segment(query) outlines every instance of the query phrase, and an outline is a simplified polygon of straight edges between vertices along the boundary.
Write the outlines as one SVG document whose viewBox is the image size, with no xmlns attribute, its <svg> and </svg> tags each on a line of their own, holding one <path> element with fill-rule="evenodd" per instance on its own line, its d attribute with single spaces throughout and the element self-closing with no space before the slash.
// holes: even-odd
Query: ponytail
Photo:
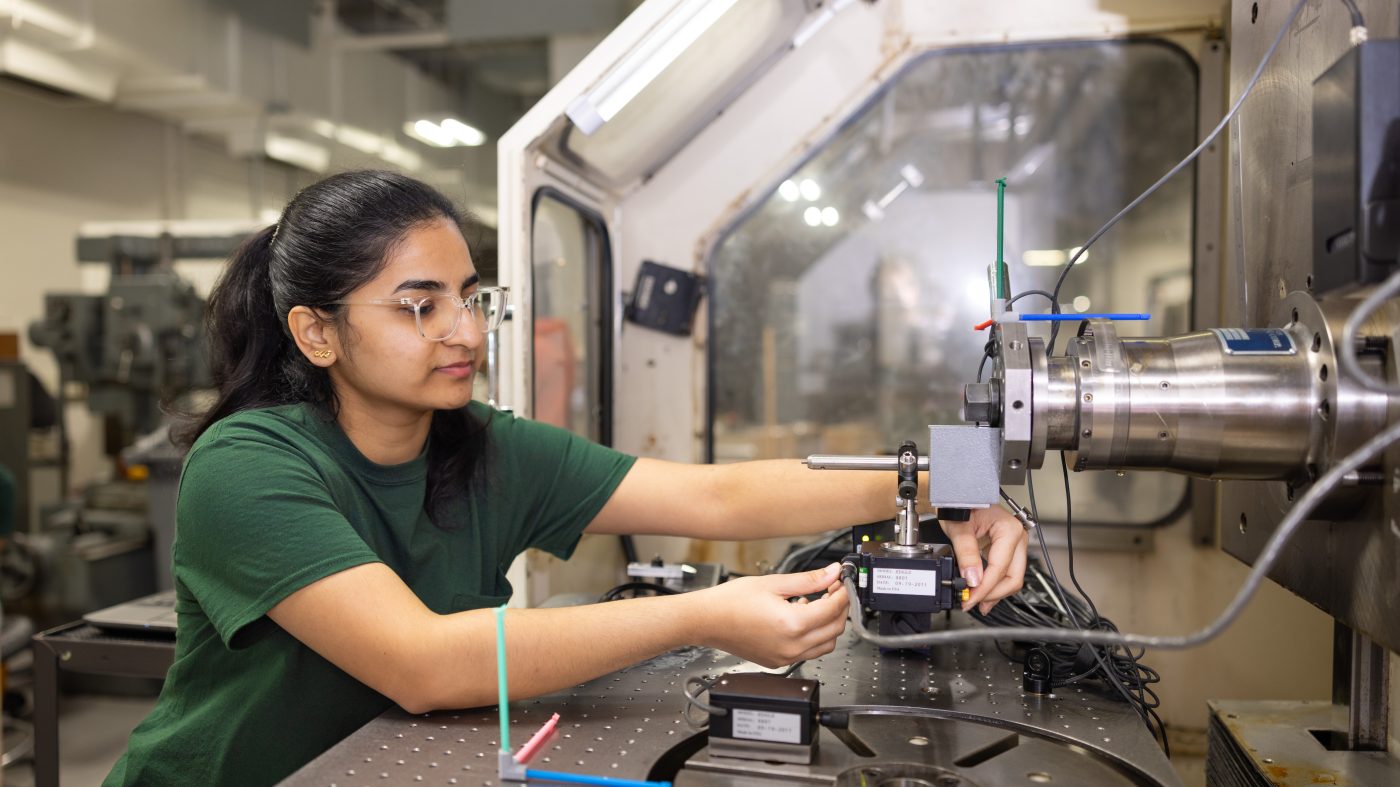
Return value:
<svg viewBox="0 0 1400 787">
<path fill-rule="evenodd" d="M 325 372 L 310 364 L 298 351 L 284 324 L 284 313 L 278 306 L 271 273 L 275 260 L 274 241 L 278 228 L 275 224 L 251 236 L 235 252 L 206 305 L 205 318 L 212 380 L 219 393 L 214 405 L 198 416 L 188 417 L 174 429 L 172 440 L 187 450 L 201 434 L 220 419 L 243 410 L 306 401 L 324 404 L 330 395 L 330 382 Z"/>
</svg>

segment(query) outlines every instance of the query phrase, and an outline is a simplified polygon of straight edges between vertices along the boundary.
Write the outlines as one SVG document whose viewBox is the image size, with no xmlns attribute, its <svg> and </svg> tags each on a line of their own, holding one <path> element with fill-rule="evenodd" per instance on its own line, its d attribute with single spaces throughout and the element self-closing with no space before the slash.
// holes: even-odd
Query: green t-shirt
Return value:
<svg viewBox="0 0 1400 787">
<path fill-rule="evenodd" d="M 565 559 L 631 467 L 635 459 L 555 428 L 472 404 L 472 415 L 489 422 L 490 452 L 474 490 L 441 528 L 425 515 L 426 455 L 401 465 L 379 466 L 362 455 L 335 422 L 305 404 L 241 412 L 218 422 L 199 438 L 186 460 L 178 501 L 174 565 L 178 620 L 176 656 L 154 710 L 133 732 L 126 752 L 104 785 L 263 785 L 279 781 L 393 705 L 389 699 L 345 673 L 273 623 L 265 613 L 291 593 L 329 575 L 364 563 L 383 562 L 393 569 L 429 608 L 441 614 L 502 604 L 512 592 L 504 573 L 516 555 L 533 546 Z M 444 664 L 443 669 L 493 669 L 494 665 Z"/>
</svg>

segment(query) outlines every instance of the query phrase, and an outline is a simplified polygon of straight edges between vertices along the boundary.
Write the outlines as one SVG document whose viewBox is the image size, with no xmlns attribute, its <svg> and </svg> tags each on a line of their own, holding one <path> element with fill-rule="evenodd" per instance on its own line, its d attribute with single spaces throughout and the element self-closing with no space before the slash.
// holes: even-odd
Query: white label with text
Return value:
<svg viewBox="0 0 1400 787">
<path fill-rule="evenodd" d="M 734 708 L 730 710 L 733 715 L 732 724 L 732 737 L 771 742 L 796 744 L 800 743 L 801 733 L 801 718 L 796 714 L 761 711 Z"/>
<path fill-rule="evenodd" d="M 913 569 L 878 568 L 873 570 L 873 591 L 878 594 L 924 595 L 928 596 L 937 595 L 940 591 L 937 571 Z"/>
</svg>

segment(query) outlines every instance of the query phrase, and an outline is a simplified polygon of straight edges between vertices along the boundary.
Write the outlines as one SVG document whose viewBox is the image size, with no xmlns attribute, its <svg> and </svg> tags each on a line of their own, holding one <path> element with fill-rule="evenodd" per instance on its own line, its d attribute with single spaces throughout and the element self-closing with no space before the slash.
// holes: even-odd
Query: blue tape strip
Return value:
<svg viewBox="0 0 1400 787">
<path fill-rule="evenodd" d="M 1083 314 L 1022 314 L 1018 316 L 1021 321 L 1037 321 L 1052 322 L 1075 321 L 1090 319 L 1106 319 L 1120 321 L 1142 321 L 1151 319 L 1151 315 L 1146 313 L 1087 313 Z"/>
<path fill-rule="evenodd" d="M 529 769 L 526 773 L 527 779 L 531 780 L 590 785 L 605 785 L 611 787 L 672 787 L 672 783 L 665 781 L 646 781 L 548 771 Z"/>
</svg>

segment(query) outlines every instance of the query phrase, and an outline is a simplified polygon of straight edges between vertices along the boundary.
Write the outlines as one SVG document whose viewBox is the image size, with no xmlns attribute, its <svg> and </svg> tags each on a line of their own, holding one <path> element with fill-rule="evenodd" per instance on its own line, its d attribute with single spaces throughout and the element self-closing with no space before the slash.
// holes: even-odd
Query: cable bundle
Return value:
<svg viewBox="0 0 1400 787">
<path fill-rule="evenodd" d="M 1073 643 L 1017 643 L 1038 648 L 1050 654 L 1052 660 L 1051 687 L 1058 688 L 1086 681 L 1096 681 L 1125 693 L 1166 749 L 1165 731 L 1155 710 L 1161 703 L 1151 686 L 1160 682 L 1160 674 L 1140 661 L 1145 651 L 1131 651 L 1125 647 L 1097 646 Z M 1062 591 L 1036 560 L 1028 564 L 1023 591 L 1001 601 L 986 616 L 973 609 L 972 616 L 986 625 L 994 627 L 1027 626 L 1066 628 L 1086 628 L 1115 632 L 1119 631 L 1112 621 L 1098 614 L 1092 605 L 1075 593 Z M 1008 652 L 999 641 L 996 645 L 1003 656 L 1024 664 L 1024 650 Z"/>
<path fill-rule="evenodd" d="M 1118 627 L 1099 613 L 1096 606 L 1075 575 L 1072 519 L 1072 501 L 1067 463 L 1062 451 L 1060 459 L 1064 485 L 1067 548 L 1070 577 L 1077 594 L 1069 591 L 1058 581 L 1041 526 L 1033 528 L 1039 542 L 1043 565 L 1033 561 L 1028 564 L 1023 589 L 1015 596 L 1005 599 L 984 616 L 974 610 L 974 616 L 991 626 L 1064 628 L 1118 633 Z M 1088 643 L 1053 642 L 1038 645 L 1052 657 L 1052 686 L 1057 687 L 1088 679 L 1098 680 L 1117 691 L 1137 712 L 1154 737 L 1159 739 L 1165 753 L 1171 755 L 1164 724 L 1156 711 L 1161 702 L 1151 685 L 1160 682 L 1160 674 L 1140 662 L 1146 649 L 1136 649 L 1123 645 L 1092 645 Z M 1035 522 L 1040 522 L 1032 477 L 1027 476 L 1027 492 L 1031 514 Z"/>
</svg>

